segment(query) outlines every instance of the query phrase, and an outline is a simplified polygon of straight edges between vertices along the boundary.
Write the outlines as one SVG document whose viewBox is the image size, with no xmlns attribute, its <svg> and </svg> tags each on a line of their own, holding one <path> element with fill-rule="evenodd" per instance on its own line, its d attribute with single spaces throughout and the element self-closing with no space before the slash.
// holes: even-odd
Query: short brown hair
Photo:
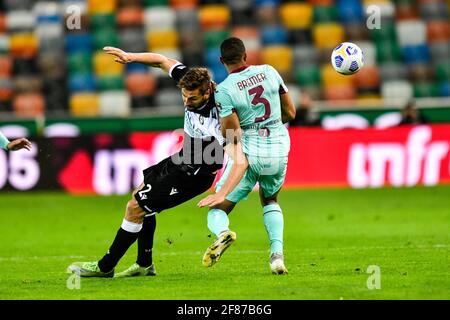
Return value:
<svg viewBox="0 0 450 320">
<path fill-rule="evenodd" d="M 210 86 L 211 78 L 207 68 L 195 67 L 193 68 L 189 69 L 179 82 L 178 85 L 180 88 L 192 91 L 200 88 L 200 93 L 204 95 Z"/>
<path fill-rule="evenodd" d="M 234 37 L 230 37 L 232 38 L 228 38 L 222 42 L 220 48 L 221 52 L 221 56 L 225 64 L 235 64 L 240 63 L 246 51 L 244 43 L 241 39 Z"/>
</svg>

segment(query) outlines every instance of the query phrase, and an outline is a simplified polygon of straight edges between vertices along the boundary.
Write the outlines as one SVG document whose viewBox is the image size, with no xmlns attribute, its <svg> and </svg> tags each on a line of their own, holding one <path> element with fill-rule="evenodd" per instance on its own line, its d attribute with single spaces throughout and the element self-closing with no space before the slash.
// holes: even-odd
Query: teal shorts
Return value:
<svg viewBox="0 0 450 320">
<path fill-rule="evenodd" d="M 265 198 L 269 198 L 279 191 L 283 184 L 285 179 L 287 169 L 288 157 L 270 158 L 248 156 L 249 166 L 240 182 L 230 194 L 225 198 L 234 203 L 247 198 L 248 194 L 252 191 L 257 182 L 259 184 L 260 189 Z M 223 174 L 216 185 L 216 192 L 220 190 L 227 178 L 231 169 L 233 161 L 229 159 Z"/>
</svg>

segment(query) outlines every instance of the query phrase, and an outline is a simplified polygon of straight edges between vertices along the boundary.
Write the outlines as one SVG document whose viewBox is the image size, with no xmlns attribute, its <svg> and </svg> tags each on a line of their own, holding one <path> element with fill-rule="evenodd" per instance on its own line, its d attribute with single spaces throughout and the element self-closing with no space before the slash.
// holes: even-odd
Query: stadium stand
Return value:
<svg viewBox="0 0 450 320">
<path fill-rule="evenodd" d="M 193 66 L 206 65 L 218 83 L 226 77 L 226 72 L 218 59 L 220 55 L 218 48 L 222 40 L 230 36 L 237 36 L 243 39 L 248 49 L 248 63 L 253 64 L 268 63 L 277 68 L 293 90 L 308 92 L 312 98 L 332 101 L 369 98 L 379 101 L 392 101 L 401 97 L 450 97 L 450 40 L 449 3 L 441 0 L 314 0 L 300 1 L 254 0 L 201 1 L 197 0 L 44 0 L 40 1 L 6 0 L 0 3 L 0 112 L 10 111 L 21 117 L 29 117 L 56 112 L 67 112 L 74 116 L 126 116 L 138 109 L 180 104 L 178 93 L 171 80 L 161 73 L 135 64 L 123 66 L 114 62 L 112 57 L 102 53 L 104 45 L 116 46 L 128 51 L 140 52 L 149 50 L 163 53 Z M 363 49 L 365 56 L 365 67 L 354 77 L 344 77 L 333 71 L 329 63 L 331 50 L 342 41 L 353 41 Z M 366 21 L 374 4 L 381 14 L 381 28 L 367 28 Z"/>
</svg>

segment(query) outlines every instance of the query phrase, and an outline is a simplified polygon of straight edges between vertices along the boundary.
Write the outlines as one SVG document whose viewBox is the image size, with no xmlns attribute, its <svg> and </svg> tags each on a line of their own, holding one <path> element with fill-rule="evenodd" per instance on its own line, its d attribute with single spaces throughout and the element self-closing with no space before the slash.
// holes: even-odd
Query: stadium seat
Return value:
<svg viewBox="0 0 450 320">
<path fill-rule="evenodd" d="M 377 59 L 377 52 L 373 42 L 369 41 L 355 41 L 355 44 L 358 45 L 363 52 L 364 56 L 364 65 L 367 66 L 371 66 L 376 65 Z"/>
<path fill-rule="evenodd" d="M 333 23 L 328 23 L 326 24 L 317 24 L 313 26 L 313 34 L 315 46 L 319 49 L 328 48 L 333 48 L 335 47 L 344 40 L 344 29 L 341 24 Z"/>
<path fill-rule="evenodd" d="M 0 54 L 9 53 L 10 47 L 10 40 L 8 35 L 4 35 L 0 34 Z"/>
<path fill-rule="evenodd" d="M 285 73 L 292 70 L 293 54 L 292 49 L 287 46 L 267 46 L 263 48 L 263 63 L 271 65 L 281 73 Z"/>
<path fill-rule="evenodd" d="M 224 40 L 230 36 L 230 31 L 228 30 L 222 29 L 216 30 L 212 29 L 214 30 L 209 30 L 203 33 L 203 41 L 207 49 L 208 48 L 218 48 L 222 42 Z"/>
<path fill-rule="evenodd" d="M 419 3 L 419 8 L 421 17 L 426 21 L 435 20 L 442 20 L 444 21 L 449 19 L 449 10 L 445 3 L 442 1 L 426 1 Z"/>
<path fill-rule="evenodd" d="M 311 27 L 312 20 L 313 8 L 310 4 L 304 3 L 283 3 L 280 7 L 280 15 L 282 23 L 287 29 L 302 29 Z"/>
<path fill-rule="evenodd" d="M 438 85 L 439 95 L 439 96 L 444 97 L 450 97 L 450 82 L 443 82 Z"/>
<path fill-rule="evenodd" d="M 370 30 L 371 37 L 375 42 L 386 41 L 397 41 L 397 34 L 396 25 L 391 22 L 388 22 L 384 23 L 382 28 L 374 28 Z"/>
<path fill-rule="evenodd" d="M 88 3 L 88 11 L 91 15 L 94 14 L 98 14 L 111 13 L 115 11 L 117 2 L 116 0 L 89 0 Z"/>
<path fill-rule="evenodd" d="M 416 63 L 408 66 L 409 70 L 409 79 L 413 82 L 433 81 L 434 79 L 434 70 L 430 64 L 426 63 Z"/>
<path fill-rule="evenodd" d="M 378 89 L 380 85 L 380 76 L 379 69 L 375 66 L 371 65 L 373 66 L 368 65 L 363 68 L 354 75 L 355 79 L 355 84 L 359 92 L 360 91 L 374 89 Z"/>
<path fill-rule="evenodd" d="M 263 64 L 263 57 L 262 53 L 260 49 L 246 49 L 247 57 L 247 64 L 252 65 L 258 65 Z"/>
<path fill-rule="evenodd" d="M 13 57 L 18 58 L 16 57 L 26 58 L 35 57 L 38 52 L 38 38 L 32 33 L 16 33 L 11 35 L 10 40 L 10 52 Z"/>
<path fill-rule="evenodd" d="M 158 92 L 156 96 L 156 105 L 161 107 L 168 106 L 175 106 L 181 108 L 182 108 L 183 104 L 183 103 L 179 90 L 175 88 L 163 88 L 165 89 L 158 90 Z"/>
<path fill-rule="evenodd" d="M 434 68 L 435 76 L 438 81 L 445 82 L 449 82 L 450 80 L 450 58 L 449 56 L 448 60 L 438 63 L 436 63 Z"/>
<path fill-rule="evenodd" d="M 316 65 L 302 65 L 304 66 L 299 66 L 296 68 L 294 77 L 296 81 L 297 84 L 301 86 L 320 86 L 321 82 L 321 76 L 319 67 Z"/>
<path fill-rule="evenodd" d="M 405 103 L 413 97 L 414 93 L 412 85 L 409 81 L 399 80 L 395 80 L 393 81 L 383 81 L 381 87 L 381 91 L 382 97 L 386 104 L 395 103 Z"/>
<path fill-rule="evenodd" d="M 396 6 L 396 19 L 397 21 L 406 20 L 411 20 L 418 19 L 419 15 L 419 13 L 417 7 L 413 2 L 415 1 L 400 1 Z"/>
<path fill-rule="evenodd" d="M 97 94 L 93 93 L 80 93 L 71 95 L 70 100 L 70 111 L 73 116 L 81 117 L 98 116 L 99 114 L 99 98 Z"/>
<path fill-rule="evenodd" d="M 309 0 L 305 1 L 312 5 L 319 5 L 326 6 L 330 6 L 335 4 L 335 0 Z"/>
<path fill-rule="evenodd" d="M 244 42 L 246 49 L 261 49 L 261 43 L 260 30 L 257 28 L 253 26 L 238 26 L 240 27 L 236 27 L 232 28 L 230 36 L 237 37 L 241 39 Z"/>
<path fill-rule="evenodd" d="M 332 85 L 334 86 L 325 87 L 324 90 L 324 98 L 327 100 L 351 100 L 356 99 L 357 94 L 356 91 L 355 87 L 351 85 Z"/>
<path fill-rule="evenodd" d="M 321 78 L 323 87 L 338 86 L 351 86 L 353 85 L 354 77 L 351 77 L 337 73 L 330 64 L 326 64 L 321 66 Z"/>
<path fill-rule="evenodd" d="M 92 42 L 93 50 L 95 51 L 102 50 L 105 46 L 109 46 L 118 47 L 119 45 L 119 40 L 117 36 L 117 31 L 113 29 L 103 29 L 97 31 L 93 33 L 92 38 Z"/>
<path fill-rule="evenodd" d="M 169 2 L 170 3 L 173 1 L 171 0 L 137 0 L 139 4 L 145 7 L 160 6 L 169 6 Z M 127 0 L 121 0 L 127 2 L 129 1 Z"/>
<path fill-rule="evenodd" d="M 76 52 L 74 53 L 69 53 L 66 58 L 69 73 L 74 74 L 82 74 L 91 73 L 92 71 L 92 65 L 91 54 L 86 52 Z"/>
<path fill-rule="evenodd" d="M 288 36 L 287 32 L 285 28 L 281 26 L 270 26 L 266 27 L 262 27 L 261 30 L 261 34 L 262 42 L 264 46 L 275 45 L 283 45 L 287 44 L 288 40 Z"/>
<path fill-rule="evenodd" d="M 426 43 L 426 25 L 423 21 L 419 20 L 407 20 L 403 21 L 399 21 L 396 27 L 397 31 L 398 43 L 402 47 L 409 45 L 418 45 Z"/>
<path fill-rule="evenodd" d="M 230 20 L 231 14 L 230 16 L 230 11 L 228 7 L 224 5 L 206 5 L 200 7 L 199 12 L 199 16 L 200 26 L 202 30 L 207 30 L 213 28 L 222 29 L 228 27 Z"/>
<path fill-rule="evenodd" d="M 258 6 L 253 9 L 254 11 L 255 18 L 256 22 L 256 25 L 261 26 L 273 26 L 279 24 L 279 11 L 277 6 L 269 5 L 264 5 L 262 6 Z"/>
<path fill-rule="evenodd" d="M 13 65 L 12 60 L 10 56 L 0 56 L 0 78 L 7 78 L 11 77 L 12 73 L 12 67 Z"/>
<path fill-rule="evenodd" d="M 0 101 L 5 102 L 5 101 L 9 101 L 12 97 L 14 92 L 13 89 L 13 84 L 11 80 L 6 78 L 0 77 Z"/>
<path fill-rule="evenodd" d="M 312 100 L 319 100 L 323 99 L 322 92 L 322 87 L 318 86 L 303 86 L 300 88 L 302 93 L 305 93 L 309 95 Z"/>
<path fill-rule="evenodd" d="M 97 78 L 96 81 L 96 85 L 99 91 L 104 91 L 119 90 L 123 90 L 125 87 L 124 79 L 121 75 L 119 76 L 102 76 Z"/>
<path fill-rule="evenodd" d="M 51 77 L 60 77 L 64 78 L 66 75 L 66 69 L 65 67 L 66 59 L 63 54 L 57 52 L 48 53 L 39 55 L 37 59 L 37 63 L 39 71 L 42 76 L 46 78 Z"/>
<path fill-rule="evenodd" d="M 96 89 L 96 82 L 93 74 L 74 74 L 70 75 L 68 80 L 69 90 L 72 92 L 94 92 Z"/>
<path fill-rule="evenodd" d="M 34 57 L 30 58 L 25 57 L 21 58 L 14 58 L 13 61 L 13 73 L 14 75 L 25 74 L 33 75 L 38 73 L 37 62 L 37 61 Z"/>
<path fill-rule="evenodd" d="M 24 93 L 22 94 L 18 94 L 14 96 L 13 103 L 13 109 L 16 116 L 21 117 L 34 117 L 43 115 L 45 112 L 45 99 L 41 94 L 37 93 Z"/>
<path fill-rule="evenodd" d="M 209 71 L 210 71 L 212 76 L 212 80 L 218 83 L 222 82 L 227 76 L 228 74 L 224 66 L 220 64 L 215 64 L 217 65 L 213 65 L 209 66 Z"/>
<path fill-rule="evenodd" d="M 166 30 L 164 31 L 159 31 L 149 32 L 147 35 L 148 51 L 154 52 L 166 49 L 177 49 L 179 42 L 178 33 L 174 30 Z"/>
<path fill-rule="evenodd" d="M 434 20 L 427 23 L 427 37 L 428 43 L 450 41 L 450 23 L 447 19 L 447 21 L 438 20 Z"/>
<path fill-rule="evenodd" d="M 119 47 L 123 50 L 130 52 L 143 52 L 148 51 L 147 41 L 144 33 L 138 28 L 123 28 L 118 30 L 118 35 Z"/>
<path fill-rule="evenodd" d="M 345 30 L 345 35 L 346 41 L 352 42 L 361 41 L 366 41 L 370 38 L 369 29 L 364 27 L 363 26 L 362 28 L 360 23 L 356 22 L 357 23 L 349 23 L 344 26 Z"/>
<path fill-rule="evenodd" d="M 108 91 L 102 92 L 99 96 L 99 112 L 100 116 L 119 117 L 125 117 L 130 115 L 131 111 L 131 99 L 129 95 L 126 91 L 114 90 L 116 91 Z"/>
<path fill-rule="evenodd" d="M 42 90 L 43 84 L 42 79 L 40 76 L 34 75 L 16 75 L 13 79 L 13 86 L 14 84 L 15 93 L 21 93 L 38 92 Z"/>
<path fill-rule="evenodd" d="M 32 32 L 36 25 L 36 18 L 33 13 L 26 10 L 18 10 L 16 11 L 11 11 L 7 12 L 6 17 L 6 27 L 9 32 Z"/>
<path fill-rule="evenodd" d="M 176 26 L 176 13 L 172 8 L 168 7 L 164 7 L 150 7 L 145 9 L 144 14 L 144 19 L 145 31 L 149 32 L 153 32 L 167 30 L 173 30 Z"/>
<path fill-rule="evenodd" d="M 91 34 L 87 33 L 75 33 L 71 34 L 66 35 L 66 51 L 70 53 L 79 52 L 88 52 L 88 53 L 92 52 L 92 38 Z"/>
<path fill-rule="evenodd" d="M 308 29 L 292 29 L 288 30 L 288 38 L 289 44 L 293 45 L 304 44 L 311 44 L 312 42 L 312 36 L 311 29 L 307 28 Z"/>
<path fill-rule="evenodd" d="M 380 41 L 375 43 L 377 51 L 377 60 L 379 63 L 392 62 L 399 62 L 401 59 L 401 51 L 396 41 Z"/>
<path fill-rule="evenodd" d="M 338 11 L 338 15 L 341 22 L 345 24 L 353 22 L 364 22 L 364 15 L 363 8 L 361 4 L 360 0 L 336 0 L 336 7 Z"/>
<path fill-rule="evenodd" d="M 402 63 L 394 62 L 385 62 L 381 64 L 380 65 L 380 74 L 382 81 L 401 80 L 407 80 L 408 78 L 408 70 L 406 66 Z"/>
<path fill-rule="evenodd" d="M 313 11 L 313 19 L 315 23 L 330 23 L 337 22 L 338 20 L 338 12 L 336 7 L 335 6 L 331 6 L 315 5 Z"/>
<path fill-rule="evenodd" d="M 421 63 L 425 63 L 429 61 L 430 61 L 430 55 L 428 46 L 425 44 L 422 44 L 418 45 L 407 45 L 402 48 L 403 60 L 408 64 Z"/>
<path fill-rule="evenodd" d="M 6 27 L 6 18 L 4 13 L 2 12 L 0 12 L 0 34 L 5 33 L 7 28 Z"/>
<path fill-rule="evenodd" d="M 174 9 L 178 10 L 187 9 L 193 9 L 198 7 L 199 5 L 200 0 L 170 0 L 170 6 Z M 149 2 L 152 0 L 146 0 L 145 1 Z M 157 1 L 161 1 L 162 0 L 157 0 Z"/>
<path fill-rule="evenodd" d="M 293 47 L 293 56 L 294 62 L 293 62 L 295 66 L 300 65 L 310 65 L 312 64 L 317 65 L 319 62 L 319 56 L 318 52 L 316 48 L 310 44 L 301 44 L 303 45 L 298 45 Z"/>
<path fill-rule="evenodd" d="M 121 28 L 124 27 L 139 27 L 143 25 L 144 19 L 144 12 L 141 8 L 137 7 L 123 7 L 118 10 L 117 15 L 117 23 Z"/>
<path fill-rule="evenodd" d="M 424 81 L 422 82 L 418 82 L 413 84 L 414 91 L 414 95 L 416 98 L 431 97 L 435 97 L 439 96 L 439 88 L 437 84 L 433 82 Z"/>
<path fill-rule="evenodd" d="M 198 31 L 200 29 L 200 25 L 198 17 L 198 11 L 195 9 L 184 9 L 180 10 L 176 10 L 176 23 L 177 29 L 181 32 L 185 31 L 186 30 L 194 30 Z"/>
<path fill-rule="evenodd" d="M 89 17 L 90 27 L 90 31 L 93 32 L 101 30 L 107 29 L 111 30 L 112 28 L 114 30 L 116 26 L 116 16 L 115 14 L 111 12 L 112 13 L 100 13 L 94 14 Z"/>
<path fill-rule="evenodd" d="M 156 79 L 154 75 L 150 73 L 133 72 L 126 75 L 126 81 L 125 79 L 127 91 L 133 96 L 150 96 L 154 95 L 157 86 Z"/>
<path fill-rule="evenodd" d="M 434 62 L 439 62 L 447 60 L 450 55 L 450 41 L 445 41 L 447 42 L 438 42 L 432 43 L 429 45 L 429 49 L 431 57 Z"/>
<path fill-rule="evenodd" d="M 93 62 L 94 72 L 96 76 L 113 75 L 118 75 L 122 74 L 124 67 L 122 64 L 115 62 L 112 56 L 102 51 L 96 51 L 93 56 Z"/>
</svg>

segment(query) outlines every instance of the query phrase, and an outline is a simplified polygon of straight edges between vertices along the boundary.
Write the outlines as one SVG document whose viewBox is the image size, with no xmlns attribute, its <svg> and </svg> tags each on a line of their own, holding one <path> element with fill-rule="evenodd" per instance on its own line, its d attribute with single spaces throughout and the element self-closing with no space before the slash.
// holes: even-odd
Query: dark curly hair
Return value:
<svg viewBox="0 0 450 320">
<path fill-rule="evenodd" d="M 211 80 L 211 76 L 206 68 L 198 67 L 190 68 L 177 84 L 180 88 L 192 91 L 200 88 L 200 93 L 204 95 L 210 86 Z"/>
</svg>

